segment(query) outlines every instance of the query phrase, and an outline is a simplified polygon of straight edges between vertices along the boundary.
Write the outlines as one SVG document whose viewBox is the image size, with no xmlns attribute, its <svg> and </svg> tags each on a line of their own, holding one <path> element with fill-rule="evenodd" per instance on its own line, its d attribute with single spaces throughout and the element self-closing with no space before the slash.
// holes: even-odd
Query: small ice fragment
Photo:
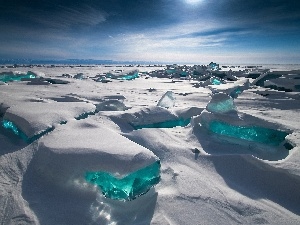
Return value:
<svg viewBox="0 0 300 225">
<path fill-rule="evenodd" d="M 73 78 L 81 80 L 86 79 L 86 78 L 83 73 L 79 73 L 75 75 L 74 76 Z"/>
<path fill-rule="evenodd" d="M 214 71 L 219 70 L 219 64 L 212 62 L 208 65 L 208 69 Z"/>
<path fill-rule="evenodd" d="M 12 122 L 8 120 L 3 120 L 2 122 L 2 126 L 6 129 L 12 130 L 14 134 L 19 135 L 20 132 L 17 126 Z"/>
<path fill-rule="evenodd" d="M 236 110 L 235 105 L 233 99 L 229 96 L 223 93 L 218 93 L 213 95 L 211 101 L 207 104 L 206 109 L 208 111 L 214 113 L 221 114 Z"/>
<path fill-rule="evenodd" d="M 124 103 L 118 100 L 112 99 L 110 100 L 108 100 L 98 104 L 96 107 L 96 111 L 125 111 L 127 108 Z"/>
<path fill-rule="evenodd" d="M 237 98 L 239 95 L 240 94 L 244 91 L 239 87 L 237 87 L 231 91 L 229 95 L 233 98 Z"/>
<path fill-rule="evenodd" d="M 173 92 L 171 91 L 167 91 L 161 98 L 158 103 L 157 106 L 163 107 L 166 108 L 170 108 L 175 106 L 175 97 L 173 96 Z"/>
<path fill-rule="evenodd" d="M 214 85 L 218 85 L 222 84 L 221 80 L 215 77 L 212 77 L 210 80 L 210 82 Z"/>
</svg>

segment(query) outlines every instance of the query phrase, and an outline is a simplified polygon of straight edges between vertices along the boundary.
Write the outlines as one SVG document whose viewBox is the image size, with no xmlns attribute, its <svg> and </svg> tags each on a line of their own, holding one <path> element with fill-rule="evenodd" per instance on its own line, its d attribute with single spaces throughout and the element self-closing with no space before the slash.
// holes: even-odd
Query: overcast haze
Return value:
<svg viewBox="0 0 300 225">
<path fill-rule="evenodd" d="M 238 0 L 114 0 L 103 0 L 99 1 L 85 0 L 60 1 L 56 0 L 47 1 L 43 0 L 1 0 L 0 9 L 0 58 L 61 59 L 75 58 L 80 59 L 103 59 L 171 62 L 184 63 L 205 63 L 211 61 L 223 63 L 300 63 L 300 1 L 282 0 L 265 1 L 257 0 L 250 1 Z"/>
</svg>

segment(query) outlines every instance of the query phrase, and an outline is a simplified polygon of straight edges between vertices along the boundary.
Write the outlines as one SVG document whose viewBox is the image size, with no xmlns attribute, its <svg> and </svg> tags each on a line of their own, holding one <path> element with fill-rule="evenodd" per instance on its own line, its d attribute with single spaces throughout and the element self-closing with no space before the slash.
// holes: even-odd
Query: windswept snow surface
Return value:
<svg viewBox="0 0 300 225">
<path fill-rule="evenodd" d="M 174 79 L 167 78 L 171 75 L 163 70 L 167 67 L 151 67 L 89 66 L 83 67 L 59 66 L 55 67 L 34 67 L 29 69 L 36 74 L 43 74 L 42 82 L 35 82 L 27 80 L 8 82 L 0 86 L 0 119 L 10 121 L 29 138 L 38 135 L 32 142 L 26 142 L 11 130 L 0 127 L 0 224 L 82 225 L 87 224 L 115 225 L 148 224 L 166 225 L 197 224 L 300 224 L 300 93 L 294 88 L 290 93 L 255 85 L 252 78 L 247 78 L 249 70 L 244 67 L 237 67 L 229 71 L 218 71 L 218 74 L 227 73 L 228 77 L 237 76 L 238 81 L 226 80 L 226 84 L 202 86 L 197 76 Z M 87 172 L 107 172 L 118 179 L 160 161 L 160 182 L 145 193 L 131 201 L 120 201 L 104 197 L 99 187 L 85 179 Z M 215 120 L 232 125 L 251 127 L 263 127 L 288 133 L 283 142 L 276 146 L 214 133 L 208 130 L 204 122 Z M 104 76 L 114 70 L 122 70 L 121 74 L 125 74 L 130 70 L 139 70 L 139 77 L 133 80 L 112 79 L 108 82 L 96 82 L 97 78 Z M 293 68 L 292 72 L 280 65 L 276 72 L 285 75 L 271 82 L 277 87 L 286 86 L 282 79 L 290 79 L 287 83 L 291 85 L 299 68 Z M 174 107 L 166 108 L 157 106 L 159 100 L 168 90 L 176 101 Z M 217 105 L 230 99 L 228 110 L 218 110 Z M 238 87 L 243 89 L 233 100 L 227 96 Z M 169 126 L 169 122 L 188 121 L 181 126 Z M 25 75 L 28 71 L 26 67 L 15 68 Z M 205 67 L 195 67 L 201 73 L 205 76 Z M 9 68 L 2 68 L 0 72 L 16 72 Z M 81 74 L 83 79 L 73 79 L 76 74 Z M 264 71 L 249 71 L 261 74 L 267 71 L 264 65 Z M 220 93 L 211 101 L 213 93 Z M 272 65 L 272 70 L 276 71 L 276 65 Z M 44 133 L 48 128 L 52 129 Z"/>
</svg>

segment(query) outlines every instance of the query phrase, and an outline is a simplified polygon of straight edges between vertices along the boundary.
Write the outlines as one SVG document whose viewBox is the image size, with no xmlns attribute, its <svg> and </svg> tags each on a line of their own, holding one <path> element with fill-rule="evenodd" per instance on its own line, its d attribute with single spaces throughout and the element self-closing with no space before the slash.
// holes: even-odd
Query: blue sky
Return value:
<svg viewBox="0 0 300 225">
<path fill-rule="evenodd" d="M 224 63 L 300 63 L 300 0 L 254 0 L 250 1 L 240 0 L 103 0 L 96 1 L 90 0 L 75 0 L 71 1 L 53 0 L 0 0 L 0 58 L 5 59 L 25 58 L 36 59 L 67 59 L 71 58 L 84 59 L 102 59 L 142 61 L 153 61 L 183 63 L 206 63 L 212 61 Z"/>
</svg>

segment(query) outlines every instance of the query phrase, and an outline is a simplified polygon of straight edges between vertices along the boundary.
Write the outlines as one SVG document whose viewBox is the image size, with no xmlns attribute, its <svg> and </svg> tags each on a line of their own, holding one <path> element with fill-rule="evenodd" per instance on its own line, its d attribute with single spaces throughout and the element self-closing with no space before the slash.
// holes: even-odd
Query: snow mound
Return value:
<svg viewBox="0 0 300 225">
<path fill-rule="evenodd" d="M 63 122 L 71 120 L 87 112 L 91 112 L 95 110 L 95 106 L 93 104 L 80 102 L 70 102 L 67 104 L 60 102 L 43 103 L 39 102 L 24 102 L 17 105 L 12 106 L 6 110 L 3 119 L 12 122 L 19 129 L 29 138 L 31 138 L 36 135 Z"/>
<path fill-rule="evenodd" d="M 151 151 L 137 144 L 96 122 L 90 119 L 79 121 L 73 121 L 69 122 L 65 125 L 61 125 L 48 135 L 40 139 L 39 150 L 35 157 L 34 167 L 42 177 L 52 183 L 65 187 L 70 185 L 74 187 L 80 183 L 84 183 L 85 176 L 87 172 L 106 172 L 119 179 L 131 173 L 151 165 L 159 160 Z"/>
</svg>

